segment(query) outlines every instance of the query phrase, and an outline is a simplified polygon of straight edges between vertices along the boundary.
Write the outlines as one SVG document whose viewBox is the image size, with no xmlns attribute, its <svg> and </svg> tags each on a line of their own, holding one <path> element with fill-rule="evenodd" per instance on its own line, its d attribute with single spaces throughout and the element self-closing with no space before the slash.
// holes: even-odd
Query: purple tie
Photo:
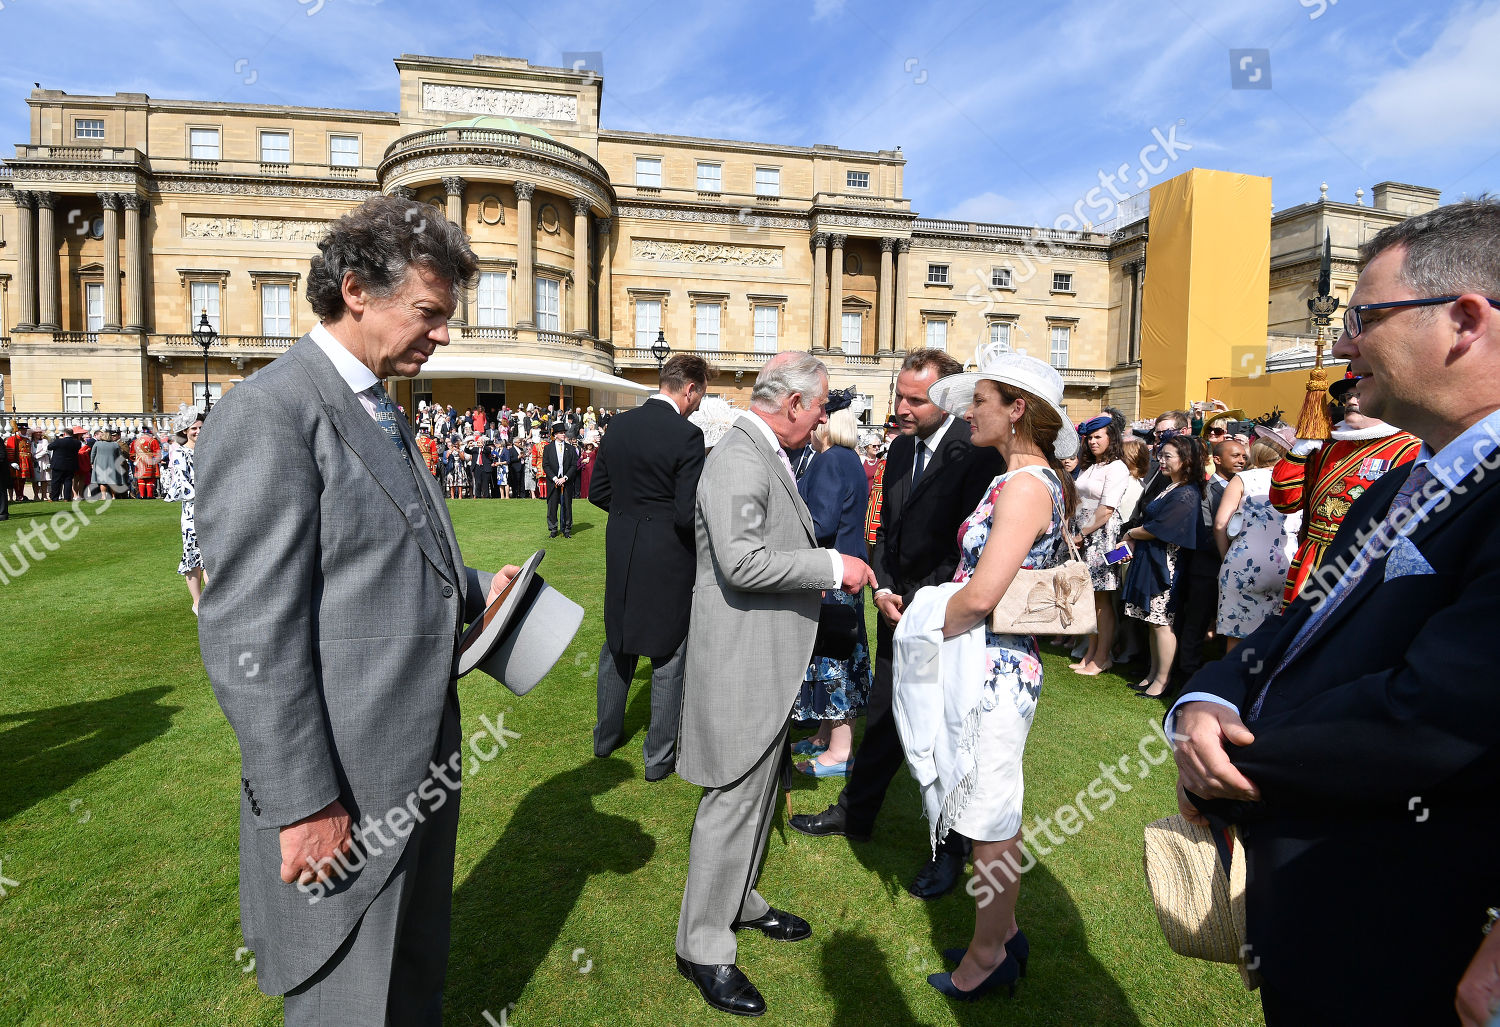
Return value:
<svg viewBox="0 0 1500 1027">
<path fill-rule="evenodd" d="M 1303 624 L 1255 699 L 1249 713 L 1249 720 L 1257 718 L 1266 699 L 1270 685 L 1354 589 L 1372 564 L 1389 544 L 1387 531 L 1376 529 L 1355 560 L 1357 572 L 1344 574 Z M 1403 524 L 1411 520 L 1407 515 L 1424 486 L 1432 477 L 1428 461 L 1413 468 L 1391 503 L 1381 528 L 1399 518 Z"/>
</svg>

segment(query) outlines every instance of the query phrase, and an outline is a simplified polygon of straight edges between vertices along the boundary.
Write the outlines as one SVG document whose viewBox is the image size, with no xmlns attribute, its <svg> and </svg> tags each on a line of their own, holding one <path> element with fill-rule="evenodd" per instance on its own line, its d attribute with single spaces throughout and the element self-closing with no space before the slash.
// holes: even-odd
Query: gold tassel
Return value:
<svg viewBox="0 0 1500 1027">
<path fill-rule="evenodd" d="M 1327 413 L 1328 392 L 1327 394 L 1328 378 L 1326 370 L 1320 366 L 1316 366 L 1310 371 L 1306 388 L 1306 395 L 1296 426 L 1298 439 L 1325 440 L 1329 438 L 1332 426 Z"/>
</svg>

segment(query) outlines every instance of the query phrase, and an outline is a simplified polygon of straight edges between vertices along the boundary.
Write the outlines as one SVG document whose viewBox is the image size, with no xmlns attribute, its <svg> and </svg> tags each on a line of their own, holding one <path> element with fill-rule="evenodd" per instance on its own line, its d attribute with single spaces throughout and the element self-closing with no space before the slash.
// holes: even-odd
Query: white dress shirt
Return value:
<svg viewBox="0 0 1500 1027">
<path fill-rule="evenodd" d="M 672 407 L 674 411 L 681 415 L 681 410 L 674 398 L 664 393 L 658 393 L 648 398 L 650 399 L 659 400 L 666 403 Z"/>
<path fill-rule="evenodd" d="M 341 377 L 355 394 L 366 411 L 372 418 L 376 419 L 376 399 L 370 392 L 371 387 L 379 383 L 378 377 L 361 361 L 356 357 L 320 322 L 314 326 L 309 335 L 328 357 Z"/>
<path fill-rule="evenodd" d="M 558 476 L 563 478 L 565 463 L 565 442 L 561 441 L 554 443 L 557 453 Z"/>
<path fill-rule="evenodd" d="M 748 418 L 759 430 L 773 450 L 780 458 L 782 464 L 795 486 L 796 478 L 789 460 L 779 440 L 770 426 L 752 410 Z M 826 549 L 830 557 L 833 577 L 832 583 L 826 587 L 838 588 L 841 584 L 843 579 L 843 568 L 842 555 L 835 549 Z"/>
<path fill-rule="evenodd" d="M 937 428 L 925 438 L 917 438 L 916 445 L 927 452 L 923 460 L 923 476 L 929 472 L 938 447 L 948 430 L 955 421 L 955 416 L 950 414 Z M 892 594 L 892 588 L 877 588 L 873 594 L 878 597 L 883 594 Z M 913 464 L 910 474 L 915 474 L 917 453 L 914 449 Z"/>
</svg>

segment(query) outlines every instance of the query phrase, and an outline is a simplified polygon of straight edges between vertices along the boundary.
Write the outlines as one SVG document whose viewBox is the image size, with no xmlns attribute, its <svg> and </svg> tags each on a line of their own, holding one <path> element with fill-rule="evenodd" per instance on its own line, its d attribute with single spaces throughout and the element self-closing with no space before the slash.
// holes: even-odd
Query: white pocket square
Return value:
<svg viewBox="0 0 1500 1027">
<path fill-rule="evenodd" d="M 1384 580 L 1388 581 L 1405 576 L 1435 574 L 1434 570 L 1415 545 L 1404 536 L 1397 539 L 1391 548 L 1385 564 Z"/>
</svg>

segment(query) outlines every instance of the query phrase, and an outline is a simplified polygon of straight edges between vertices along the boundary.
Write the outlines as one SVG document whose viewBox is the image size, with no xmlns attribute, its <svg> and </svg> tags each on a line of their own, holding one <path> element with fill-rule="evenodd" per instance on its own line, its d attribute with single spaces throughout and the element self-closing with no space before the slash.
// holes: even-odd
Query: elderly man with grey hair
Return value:
<svg viewBox="0 0 1500 1027">
<path fill-rule="evenodd" d="M 312 259 L 306 295 L 320 322 L 287 352 L 216 403 L 198 444 L 197 531 L 210 585 L 200 607 L 200 648 L 214 691 L 241 744 L 240 887 L 242 928 L 266 994 L 285 994 L 286 1021 L 297 1024 L 438 1024 L 446 969 L 461 766 L 455 660 L 461 630 L 517 572 L 511 566 L 492 576 L 465 566 L 442 496 L 381 380 L 416 375 L 437 346 L 445 345 L 458 288 L 474 278 L 477 260 L 461 230 L 423 204 L 377 196 L 336 222 Z"/>
<path fill-rule="evenodd" d="M 687 647 L 677 764 L 677 775 L 704 788 L 691 837 L 690 860 L 676 943 L 677 966 L 712 1007 L 741 1015 L 760 1015 L 765 1001 L 736 964 L 735 931 L 752 928 L 778 941 L 799 941 L 811 935 L 811 927 L 799 917 L 771 907 L 755 888 L 768 836 L 790 712 L 814 646 L 822 591 L 838 587 L 854 593 L 875 581 L 865 561 L 816 546 L 813 521 L 799 494 L 785 450 L 806 445 L 815 427 L 826 420 L 828 376 L 822 363 L 807 353 L 788 351 L 771 358 L 756 378 L 750 411 L 738 419 L 706 459 L 697 489 L 695 506 L 696 574 Z"/>
</svg>

